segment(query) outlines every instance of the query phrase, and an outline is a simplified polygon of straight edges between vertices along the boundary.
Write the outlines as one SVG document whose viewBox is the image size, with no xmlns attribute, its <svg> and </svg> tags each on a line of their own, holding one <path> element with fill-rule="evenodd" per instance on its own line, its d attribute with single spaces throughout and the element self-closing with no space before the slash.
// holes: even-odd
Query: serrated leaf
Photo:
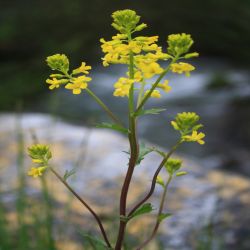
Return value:
<svg viewBox="0 0 250 250">
<path fill-rule="evenodd" d="M 155 150 L 152 148 L 147 148 L 145 145 L 145 143 L 141 143 L 143 144 L 140 144 L 140 150 L 138 158 L 136 163 L 137 165 L 140 164 L 142 160 L 143 160 L 145 156 Z"/>
<path fill-rule="evenodd" d="M 82 234 L 84 238 L 85 237 L 87 239 L 90 244 L 91 245 L 93 246 L 95 250 L 107 250 L 111 248 L 107 247 L 106 243 L 102 240 L 96 237 L 86 234 Z"/>
<path fill-rule="evenodd" d="M 135 217 L 138 216 L 149 213 L 153 211 L 153 207 L 151 203 L 146 203 L 144 204 L 135 211 L 130 217 L 130 219 Z"/>
<path fill-rule="evenodd" d="M 173 215 L 170 213 L 163 213 L 158 216 L 158 221 L 161 222 L 165 219 Z"/>
<path fill-rule="evenodd" d="M 165 111 L 167 109 L 155 108 L 151 108 L 153 109 L 143 110 L 143 109 L 138 112 L 137 112 L 133 115 L 137 116 L 146 115 L 152 114 L 155 115 L 160 113 L 161 112 Z"/>
<path fill-rule="evenodd" d="M 188 173 L 184 171 L 179 171 L 181 172 L 177 172 L 176 175 L 177 177 L 182 176 L 188 174 Z"/>
<path fill-rule="evenodd" d="M 77 172 L 75 171 L 77 170 L 73 169 L 69 171 L 67 170 L 66 170 L 64 175 L 63 178 L 65 181 L 71 176 L 75 174 Z"/>
<path fill-rule="evenodd" d="M 128 134 L 128 129 L 125 128 L 117 124 L 105 123 L 103 123 L 98 125 L 95 127 L 100 128 L 105 128 L 110 129 L 121 132 L 127 134 Z"/>
</svg>

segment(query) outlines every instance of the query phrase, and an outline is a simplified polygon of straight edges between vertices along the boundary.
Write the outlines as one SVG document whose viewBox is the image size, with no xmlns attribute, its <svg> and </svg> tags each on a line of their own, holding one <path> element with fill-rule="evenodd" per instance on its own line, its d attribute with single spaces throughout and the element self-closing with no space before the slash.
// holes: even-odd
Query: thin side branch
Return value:
<svg viewBox="0 0 250 250">
<path fill-rule="evenodd" d="M 50 171 L 62 182 L 73 195 L 83 204 L 94 217 L 96 220 L 100 229 L 104 239 L 106 243 L 109 248 L 113 248 L 112 247 L 108 239 L 104 228 L 99 217 L 89 205 L 77 194 L 63 178 L 51 167 L 50 166 Z"/>
<path fill-rule="evenodd" d="M 161 162 L 154 175 L 152 180 L 151 187 L 149 191 L 145 197 L 139 202 L 135 205 L 133 209 L 129 212 L 128 216 L 130 216 L 142 205 L 150 198 L 153 193 L 155 189 L 157 177 L 159 174 L 164 165 L 170 157 L 176 150 L 182 142 L 181 140 L 179 141 L 178 141 L 176 145 L 172 147 L 172 148 Z"/>
</svg>

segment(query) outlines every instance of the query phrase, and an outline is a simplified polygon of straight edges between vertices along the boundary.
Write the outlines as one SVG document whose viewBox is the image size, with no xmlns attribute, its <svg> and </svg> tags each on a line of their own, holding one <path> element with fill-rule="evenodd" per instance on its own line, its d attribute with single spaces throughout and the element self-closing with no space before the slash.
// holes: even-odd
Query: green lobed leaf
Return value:
<svg viewBox="0 0 250 250">
<path fill-rule="evenodd" d="M 121 132 L 125 134 L 128 134 L 128 129 L 125 128 L 119 125 L 110 123 L 103 122 L 103 123 L 97 125 L 96 127 L 99 128 L 105 128 L 110 129 Z"/>
<path fill-rule="evenodd" d="M 161 112 L 165 111 L 167 109 L 157 108 L 151 108 L 153 109 L 143 110 L 143 109 L 138 112 L 135 113 L 134 116 L 138 116 L 151 114 L 155 115 L 160 113 Z"/>
<path fill-rule="evenodd" d="M 144 204 L 135 211 L 130 217 L 130 219 L 135 217 L 138 216 L 149 213 L 153 211 L 153 207 L 151 203 L 146 203 Z"/>
</svg>

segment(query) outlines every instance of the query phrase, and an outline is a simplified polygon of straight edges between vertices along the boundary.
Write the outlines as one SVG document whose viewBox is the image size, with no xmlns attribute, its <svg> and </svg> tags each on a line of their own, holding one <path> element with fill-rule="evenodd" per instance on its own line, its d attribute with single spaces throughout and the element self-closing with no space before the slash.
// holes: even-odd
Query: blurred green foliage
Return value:
<svg viewBox="0 0 250 250">
<path fill-rule="evenodd" d="M 46 67 L 44 61 L 47 55 L 62 52 L 70 56 L 76 66 L 82 59 L 97 64 L 100 60 L 101 52 L 99 48 L 99 37 L 109 37 L 113 31 L 105 24 L 110 22 L 110 15 L 114 10 L 126 8 L 134 9 L 143 17 L 143 21 L 149 24 L 148 34 L 160 34 L 162 43 L 164 43 L 167 34 L 181 32 L 190 33 L 197 42 L 194 48 L 204 56 L 210 56 L 221 57 L 242 64 L 248 63 L 250 52 L 248 48 L 250 43 L 250 1 L 244 0 L 209 0 L 205 1 L 195 0 L 188 1 L 184 0 L 169 1 L 161 0 L 125 0 L 94 0 L 90 1 L 84 0 L 55 0 L 51 1 L 45 0 L 14 0 L 10 1 L 2 0 L 0 6 L 0 75 L 1 79 L 0 92 L 0 109 L 13 109 L 16 102 L 22 99 L 27 101 L 27 97 L 31 98 L 46 90 L 44 87 Z"/>
</svg>

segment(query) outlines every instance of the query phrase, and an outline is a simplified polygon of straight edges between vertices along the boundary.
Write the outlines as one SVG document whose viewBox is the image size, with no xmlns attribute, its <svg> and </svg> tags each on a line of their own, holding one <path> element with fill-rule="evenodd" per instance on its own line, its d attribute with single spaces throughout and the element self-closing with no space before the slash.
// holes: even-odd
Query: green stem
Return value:
<svg viewBox="0 0 250 250">
<path fill-rule="evenodd" d="M 148 92 L 144 97 L 138 106 L 135 112 L 135 113 L 140 111 L 143 107 L 144 105 L 150 97 L 152 93 L 160 82 L 165 75 L 169 72 L 171 65 L 177 61 L 179 59 L 177 58 L 173 58 L 172 60 L 166 69 L 162 72 L 158 78 L 152 86 L 150 90 Z"/>
<path fill-rule="evenodd" d="M 159 209 L 157 215 L 155 226 L 149 238 L 145 241 L 138 247 L 135 249 L 138 250 L 143 249 L 155 236 L 156 235 L 161 222 L 159 218 L 162 213 L 164 205 L 167 195 L 168 188 L 170 183 L 172 179 L 172 175 L 169 175 L 168 181 L 167 182 L 164 188 L 163 194 L 162 195 Z"/>
<path fill-rule="evenodd" d="M 113 113 L 101 100 L 101 99 L 96 96 L 90 89 L 86 88 L 87 93 L 99 104 L 112 120 L 116 123 L 123 127 L 122 123 Z"/>
<path fill-rule="evenodd" d="M 144 92 L 144 90 L 146 83 L 144 79 L 143 80 L 141 84 L 140 90 L 138 96 L 137 104 L 137 108 L 138 108 L 142 100 Z"/>
</svg>

